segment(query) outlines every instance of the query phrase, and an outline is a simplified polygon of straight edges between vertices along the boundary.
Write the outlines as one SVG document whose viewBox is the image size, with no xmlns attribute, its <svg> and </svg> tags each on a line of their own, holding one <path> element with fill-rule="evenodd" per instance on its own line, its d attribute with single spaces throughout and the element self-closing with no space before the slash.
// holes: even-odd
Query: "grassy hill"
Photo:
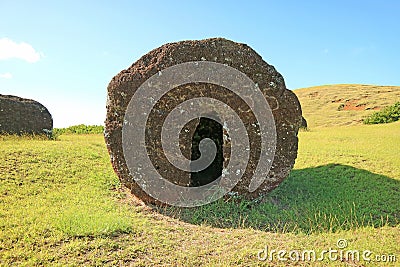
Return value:
<svg viewBox="0 0 400 267">
<path fill-rule="evenodd" d="M 400 86 L 381 86 L 353 84 L 340 84 L 336 85 L 328 85 L 297 89 L 293 91 L 298 97 L 302 105 L 303 115 L 306 119 L 310 128 L 321 127 L 354 125 L 361 124 L 363 119 L 375 111 L 379 110 L 396 102 L 400 101 Z"/>
<path fill-rule="evenodd" d="M 400 256 L 400 156 L 400 122 L 376 125 L 362 125 L 358 120 L 373 110 L 394 103 L 399 95 L 399 87 L 383 87 L 352 85 L 333 85 L 296 90 L 312 131 L 300 131 L 298 157 L 292 173 L 281 185 L 258 202 L 245 201 L 241 202 L 220 200 L 200 207 L 187 209 L 146 207 L 122 187 L 111 166 L 103 136 L 99 134 L 62 134 L 55 141 L 36 137 L 0 136 L 0 266 L 267 266 L 399 266 Z M 280 250 L 300 252 L 314 250 L 317 258 L 310 261 L 284 255 L 285 261 L 278 260 L 276 253 Z M 325 250 L 337 250 L 345 256 L 332 261 L 326 253 L 322 261 L 318 260 Z M 265 248 L 271 253 L 275 249 L 272 259 L 265 259 Z M 370 251 L 369 262 L 361 257 L 364 251 Z M 348 252 L 360 252 L 360 259 L 354 258 Z M 339 125 L 354 125 L 341 132 Z M 343 103 L 343 111 L 336 110 Z"/>
</svg>

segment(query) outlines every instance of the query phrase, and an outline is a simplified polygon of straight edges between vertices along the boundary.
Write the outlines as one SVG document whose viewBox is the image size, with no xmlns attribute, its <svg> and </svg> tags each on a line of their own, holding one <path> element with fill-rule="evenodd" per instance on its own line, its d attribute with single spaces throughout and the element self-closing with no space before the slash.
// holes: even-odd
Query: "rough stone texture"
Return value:
<svg viewBox="0 0 400 267">
<path fill-rule="evenodd" d="M 36 101 L 15 96 L 9 95 L 0 95 L 0 133 L 17 134 L 27 133 L 30 134 L 48 134 L 53 128 L 53 122 L 52 117 L 46 107 Z"/>
<path fill-rule="evenodd" d="M 132 193 L 146 202 L 160 204 L 141 189 L 130 175 L 124 159 L 122 147 L 122 127 L 126 108 L 130 100 L 139 86 L 153 75 L 168 67 L 185 62 L 205 60 L 228 65 L 244 73 L 257 84 L 272 108 L 277 130 L 277 148 L 272 167 L 264 183 L 255 191 L 251 193 L 247 189 L 256 166 L 260 150 L 261 139 L 257 132 L 258 128 L 255 117 L 246 103 L 231 91 L 217 85 L 197 83 L 180 86 L 170 91 L 159 100 L 149 117 L 146 127 L 146 145 L 154 166 L 163 177 L 179 185 L 189 186 L 192 182 L 190 173 L 177 169 L 169 163 L 161 148 L 161 127 L 166 117 L 175 106 L 191 98 L 204 96 L 217 99 L 227 104 L 235 110 L 245 124 L 250 140 L 250 159 L 245 172 L 242 178 L 232 191 L 252 200 L 270 191 L 280 184 L 288 175 L 294 164 L 297 154 L 298 141 L 297 134 L 302 121 L 300 104 L 295 94 L 286 88 L 283 77 L 276 71 L 274 67 L 268 64 L 252 49 L 247 45 L 220 38 L 214 38 L 197 41 L 185 41 L 166 44 L 149 52 L 127 69 L 122 71 L 112 79 L 108 86 L 107 113 L 105 124 L 105 138 L 113 167 L 115 171 L 123 183 L 130 188 Z M 199 123 L 199 119 L 187 123 L 180 135 L 180 148 L 184 156 L 191 159 L 192 138 Z M 224 167 L 229 159 L 230 148 L 228 143 L 224 143 Z"/>
</svg>

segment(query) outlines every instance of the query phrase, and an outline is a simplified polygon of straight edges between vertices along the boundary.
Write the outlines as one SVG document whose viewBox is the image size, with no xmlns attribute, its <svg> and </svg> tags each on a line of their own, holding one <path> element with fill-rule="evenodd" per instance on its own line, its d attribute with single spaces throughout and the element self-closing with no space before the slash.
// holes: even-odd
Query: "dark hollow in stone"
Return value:
<svg viewBox="0 0 400 267">
<path fill-rule="evenodd" d="M 0 133 L 15 134 L 45 134 L 47 135 L 51 133 L 53 126 L 53 122 L 52 117 L 47 108 L 38 102 L 33 100 L 10 95 L 0 95 Z"/>
<path fill-rule="evenodd" d="M 127 69 L 123 70 L 110 81 L 107 90 L 107 115 L 105 123 L 105 139 L 113 168 L 124 185 L 130 188 L 131 192 L 146 203 L 163 204 L 149 195 L 138 185 L 129 171 L 125 161 L 122 145 L 122 129 L 126 109 L 130 100 L 142 83 L 161 71 L 172 66 L 187 62 L 205 60 L 227 65 L 240 71 L 249 77 L 258 87 L 271 107 L 276 127 L 277 142 L 275 154 L 271 168 L 264 181 L 254 192 L 249 192 L 249 185 L 258 162 L 261 143 L 260 130 L 254 114 L 246 103 L 233 92 L 225 88 L 212 84 L 195 83 L 178 86 L 166 94 L 158 101 L 149 115 L 145 128 L 145 143 L 149 158 L 158 172 L 164 178 L 177 185 L 188 186 L 205 183 L 209 181 L 187 172 L 175 168 L 167 159 L 163 152 L 161 142 L 161 132 L 163 123 L 168 114 L 178 105 L 187 100 L 198 97 L 207 97 L 216 99 L 228 105 L 238 114 L 246 129 L 250 143 L 250 157 L 245 171 L 241 179 L 231 191 L 249 199 L 254 199 L 264 195 L 275 188 L 287 177 L 295 162 L 297 155 L 298 141 L 297 134 L 302 122 L 301 109 L 300 104 L 295 94 L 286 88 L 283 77 L 276 70 L 273 66 L 268 64 L 249 46 L 221 38 L 187 41 L 166 44 L 149 52 Z M 179 144 L 182 154 L 188 159 L 192 158 L 193 135 L 199 130 L 200 119 L 195 119 L 185 125 L 179 136 Z M 230 157 L 230 142 L 224 141 L 227 133 L 223 130 L 224 137 L 222 147 L 223 165 L 225 169 Z M 220 172 L 218 167 L 214 177 Z"/>
<path fill-rule="evenodd" d="M 201 117 L 197 127 L 192 138 L 191 160 L 195 160 L 200 158 L 200 152 L 199 147 L 200 141 L 205 138 L 209 138 L 216 144 L 217 150 L 216 156 L 211 164 L 203 170 L 196 172 L 191 172 L 191 177 L 189 185 L 193 187 L 205 185 L 210 183 L 215 180 L 222 175 L 223 163 L 224 160 L 223 155 L 223 128 L 221 124 L 213 119 Z"/>
</svg>

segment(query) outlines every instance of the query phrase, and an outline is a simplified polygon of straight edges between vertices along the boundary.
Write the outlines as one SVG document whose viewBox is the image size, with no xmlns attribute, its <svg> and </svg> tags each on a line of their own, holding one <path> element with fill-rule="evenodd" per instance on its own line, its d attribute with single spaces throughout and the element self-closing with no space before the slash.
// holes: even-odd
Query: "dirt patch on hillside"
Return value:
<svg viewBox="0 0 400 267">
<path fill-rule="evenodd" d="M 356 99 L 355 101 L 354 99 L 352 100 L 348 100 L 344 103 L 340 104 L 338 110 L 345 110 L 349 111 L 350 110 L 361 111 L 366 110 L 366 104 L 359 104 Z"/>
<path fill-rule="evenodd" d="M 343 110 L 365 110 L 366 104 L 357 104 L 357 101 L 355 100 L 351 100 L 346 102 L 344 107 Z"/>
<path fill-rule="evenodd" d="M 312 97 L 316 97 L 320 94 L 317 92 L 310 92 L 312 93 L 308 94 L 308 96 Z"/>
</svg>

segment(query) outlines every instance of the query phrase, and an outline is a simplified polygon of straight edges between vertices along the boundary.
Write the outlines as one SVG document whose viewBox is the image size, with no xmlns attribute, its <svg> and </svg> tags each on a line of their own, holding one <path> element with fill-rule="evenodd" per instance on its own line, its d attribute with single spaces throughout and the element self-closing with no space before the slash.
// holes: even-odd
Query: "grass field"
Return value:
<svg viewBox="0 0 400 267">
<path fill-rule="evenodd" d="M 112 169 L 102 135 L 60 135 L 57 140 L 9 136 L 0 136 L 0 266 L 18 265 L 31 266 L 238 266 L 400 266 L 400 159 L 399 155 L 400 139 L 400 122 L 381 125 L 362 125 L 347 127 L 313 127 L 299 133 L 299 155 L 291 175 L 276 189 L 259 202 L 218 201 L 205 206 L 189 209 L 165 208 L 151 208 L 143 205 L 122 188 Z M 269 250 L 315 250 L 318 257 L 323 250 L 339 249 L 336 242 L 340 239 L 345 239 L 348 246 L 342 250 L 371 251 L 372 262 L 345 260 L 330 261 L 327 254 L 324 261 L 278 261 L 276 252 L 273 260 L 259 261 L 257 254 L 267 246 Z M 375 256 L 382 256 L 387 262 L 375 262 Z"/>
</svg>

